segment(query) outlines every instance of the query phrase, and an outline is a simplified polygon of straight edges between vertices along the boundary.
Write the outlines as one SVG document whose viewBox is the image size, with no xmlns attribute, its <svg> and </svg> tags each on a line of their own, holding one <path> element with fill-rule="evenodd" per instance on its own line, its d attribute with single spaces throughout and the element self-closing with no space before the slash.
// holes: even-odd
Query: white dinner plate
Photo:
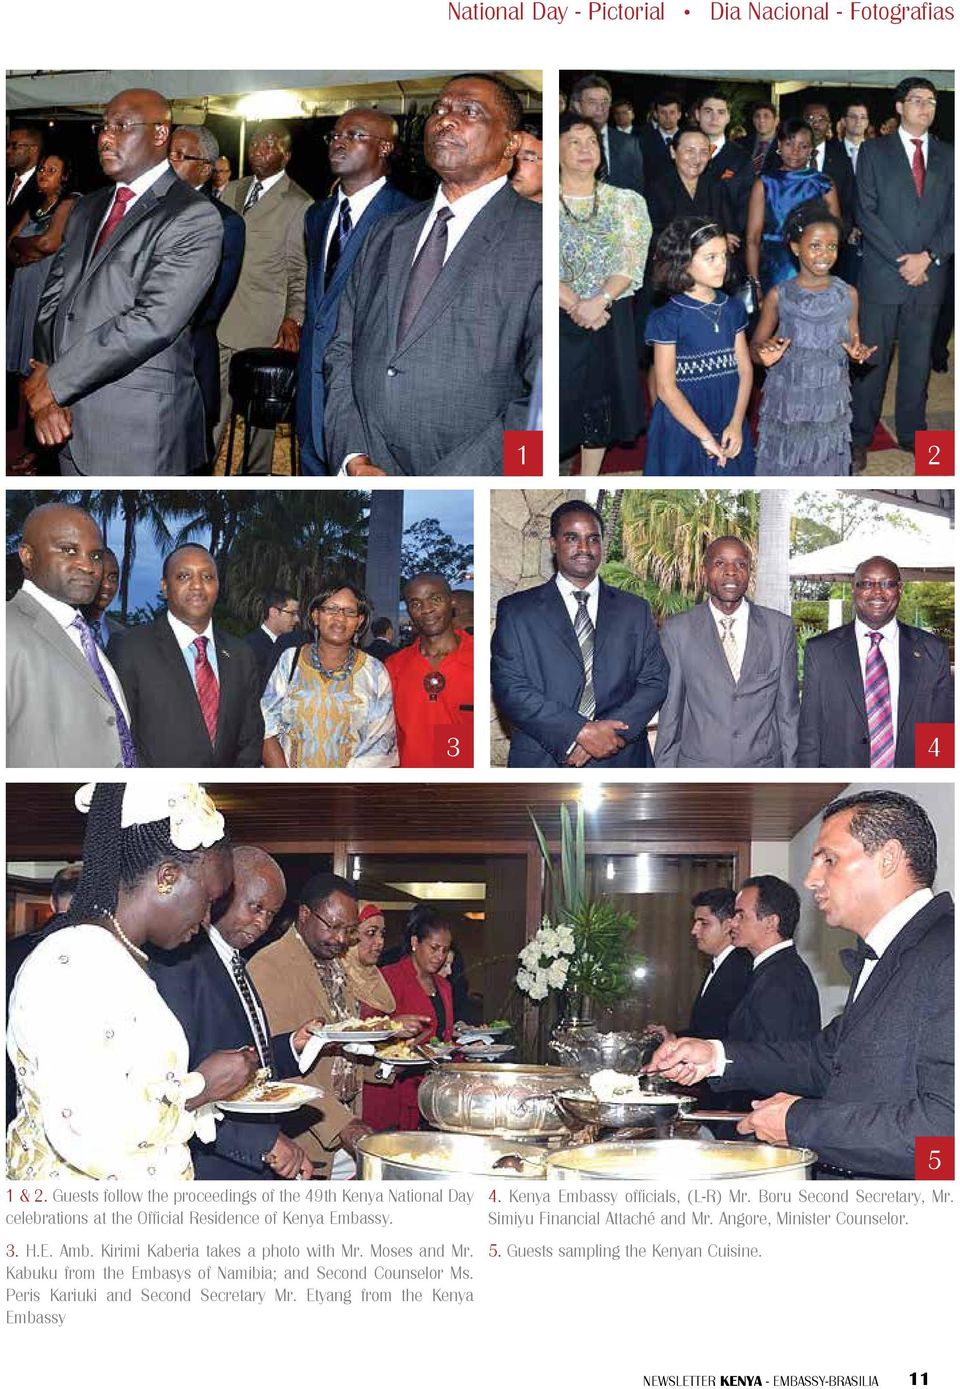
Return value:
<svg viewBox="0 0 960 1389">
<path fill-rule="evenodd" d="M 348 1043 L 373 1043 L 385 1041 L 395 1037 L 395 1033 L 390 1030 L 380 1029 L 367 1031 L 356 1029 L 339 1030 L 333 1027 L 314 1027 L 310 1029 L 313 1033 L 329 1042 L 341 1044 Z"/>
<path fill-rule="evenodd" d="M 282 1114 L 292 1112 L 305 1105 L 314 1103 L 323 1098 L 325 1092 L 317 1087 L 296 1082 L 277 1081 L 267 1083 L 262 1099 L 241 1099 L 216 1101 L 217 1107 L 227 1113 L 250 1115 Z M 285 1092 L 282 1098 L 270 1099 L 271 1091 L 281 1091 Z"/>
</svg>

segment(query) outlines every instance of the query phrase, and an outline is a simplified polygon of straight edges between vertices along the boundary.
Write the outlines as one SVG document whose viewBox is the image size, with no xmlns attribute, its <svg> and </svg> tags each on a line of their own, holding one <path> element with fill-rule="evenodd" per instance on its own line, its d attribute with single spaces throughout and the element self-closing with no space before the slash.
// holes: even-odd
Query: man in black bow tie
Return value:
<svg viewBox="0 0 960 1389">
<path fill-rule="evenodd" d="M 648 1067 L 688 1086 L 709 1077 L 715 1089 L 750 1088 L 772 1097 L 759 1101 L 738 1128 L 766 1142 L 812 1147 L 829 1174 L 862 1177 L 913 1178 L 914 1144 L 918 1136 L 951 1136 L 954 1124 L 953 903 L 948 893 L 932 894 L 937 865 L 937 836 L 922 806 L 900 793 L 878 789 L 833 801 L 825 810 L 806 881 L 828 925 L 852 931 L 859 939 L 857 951 L 845 952 L 853 973 L 845 1010 L 812 1040 L 741 1045 L 685 1039 L 663 1043 Z"/>
</svg>

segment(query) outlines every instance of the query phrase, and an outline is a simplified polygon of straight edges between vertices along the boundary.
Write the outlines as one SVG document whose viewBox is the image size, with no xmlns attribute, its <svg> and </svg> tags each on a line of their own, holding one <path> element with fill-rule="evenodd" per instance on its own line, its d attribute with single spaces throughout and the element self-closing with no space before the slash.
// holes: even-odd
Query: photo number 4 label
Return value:
<svg viewBox="0 0 960 1389">
<path fill-rule="evenodd" d="M 944 1181 L 954 1181 L 955 1171 L 954 1136 L 917 1136 L 914 1141 L 915 1155 L 915 1180 Z"/>
<path fill-rule="evenodd" d="M 916 768 L 952 768 L 955 764 L 955 725 L 946 723 L 923 723 L 915 725 L 915 755 L 914 760 Z"/>
<path fill-rule="evenodd" d="M 954 458 L 954 431 L 917 431 L 915 435 L 915 474 L 936 477 L 954 476 L 955 471 Z"/>
<path fill-rule="evenodd" d="M 434 731 L 434 767 L 472 768 L 474 757 L 473 734 L 472 725 L 437 725 Z"/>
<path fill-rule="evenodd" d="M 543 475 L 543 436 L 541 431 L 505 431 L 503 437 L 503 476 L 538 477 Z"/>
</svg>

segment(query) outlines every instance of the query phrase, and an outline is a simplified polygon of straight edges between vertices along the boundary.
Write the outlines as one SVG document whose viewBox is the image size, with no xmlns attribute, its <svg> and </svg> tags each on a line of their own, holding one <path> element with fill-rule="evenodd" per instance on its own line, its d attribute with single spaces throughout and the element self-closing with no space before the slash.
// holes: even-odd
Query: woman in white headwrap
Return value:
<svg viewBox="0 0 960 1389">
<path fill-rule="evenodd" d="M 18 1181 L 82 1178 L 145 1181 L 189 1179 L 193 1174 L 187 1142 L 194 1132 L 214 1122 L 207 1105 L 240 1089 L 252 1076 L 256 1065 L 254 1049 L 215 1053 L 189 1072 L 187 1038 L 146 972 L 146 945 L 171 951 L 192 937 L 209 918 L 211 904 L 231 887 L 232 859 L 216 847 L 224 835 L 224 820 L 204 791 L 194 784 L 137 783 L 84 786 L 75 797 L 78 808 L 88 814 L 83 873 L 64 926 L 41 941 L 19 970 L 10 1004 L 7 1049 L 17 1077 L 18 1111 L 7 1135 L 8 1178 Z"/>
</svg>

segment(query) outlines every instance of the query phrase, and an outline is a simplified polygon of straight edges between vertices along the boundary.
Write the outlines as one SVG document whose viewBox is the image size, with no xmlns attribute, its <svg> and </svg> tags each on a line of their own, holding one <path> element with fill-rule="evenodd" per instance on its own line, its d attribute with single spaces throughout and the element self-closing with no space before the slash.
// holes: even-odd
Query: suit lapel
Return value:
<svg viewBox="0 0 960 1389">
<path fill-rule="evenodd" d="M 28 594 L 17 593 L 16 600 L 22 611 L 31 618 L 36 636 L 54 649 L 61 658 L 67 660 L 84 678 L 89 687 L 101 698 L 106 701 L 106 697 L 97 677 L 80 649 L 75 646 L 67 633 L 46 609 Z"/>
<path fill-rule="evenodd" d="M 214 631 L 214 644 L 216 648 L 218 662 L 219 700 L 215 749 L 219 750 L 227 729 L 227 714 L 234 701 L 236 690 L 235 664 L 230 653 L 224 645 L 215 626 Z"/>
<path fill-rule="evenodd" d="M 102 223 L 113 198 L 113 189 L 105 189 L 89 195 L 89 200 L 83 199 L 89 208 L 89 218 L 84 239 L 81 270 L 81 278 L 85 275 L 93 254 L 93 249 Z"/>
<path fill-rule="evenodd" d="M 565 602 L 554 579 L 543 586 L 541 592 L 541 606 L 544 619 L 555 633 L 576 656 L 577 661 L 582 664 L 580 649 Z"/>
<path fill-rule="evenodd" d="M 899 624 L 899 679 L 897 733 L 898 748 L 902 732 L 908 727 L 913 703 L 919 689 L 923 665 L 923 651 L 915 639 L 912 630 L 903 624 Z"/>
<path fill-rule="evenodd" d="M 354 228 L 336 266 L 329 286 L 323 296 L 335 299 L 341 292 L 371 225 L 387 214 L 387 208 L 392 190 L 388 182 L 366 208 Z M 328 223 L 324 223 L 324 241 Z"/>
<path fill-rule="evenodd" d="M 853 701 L 865 729 L 868 724 L 862 674 L 860 666 L 854 625 L 849 623 L 843 635 L 838 642 L 837 661 L 840 674 Z"/>
<path fill-rule="evenodd" d="M 324 281 L 326 254 L 326 242 L 328 230 L 338 204 L 336 196 L 330 196 L 321 206 L 314 237 L 312 252 L 310 260 L 313 302 L 318 306 L 318 313 L 329 292 L 324 290 Z M 336 269 L 332 285 L 336 280 Z"/>
<path fill-rule="evenodd" d="M 106 257 L 114 253 L 117 248 L 148 215 L 157 207 L 160 197 L 169 185 L 163 181 L 168 179 L 168 174 L 160 175 L 156 183 L 138 198 L 116 226 L 105 244 L 92 257 L 87 263 L 84 271 L 83 280 L 87 279 L 99 266 Z M 176 177 L 171 171 L 169 178 Z"/>
<path fill-rule="evenodd" d="M 423 205 L 422 215 L 414 217 L 395 228 L 391 240 L 386 287 L 387 291 L 387 309 L 389 329 L 388 352 L 392 356 L 396 350 L 399 316 L 405 290 L 414 258 L 414 252 L 426 221 L 432 214 L 432 203 Z"/>
<path fill-rule="evenodd" d="M 713 652 L 715 668 L 719 673 L 719 677 L 732 688 L 736 685 L 723 647 L 718 626 L 710 607 L 709 598 L 694 609 L 699 619 L 699 638 L 705 645 L 706 649 Z M 751 619 L 748 629 L 748 645 L 753 624 Z M 746 657 L 745 651 L 743 660 L 745 663 Z"/>
<path fill-rule="evenodd" d="M 616 590 L 607 585 L 601 580 L 599 586 L 597 613 L 597 620 L 594 639 L 594 663 L 595 663 L 610 633 L 616 630 L 617 620 L 617 601 Z M 573 631 L 568 616 L 567 621 Z M 574 639 L 576 642 L 576 635 L 574 631 Z"/>
<path fill-rule="evenodd" d="M 157 620 L 158 648 L 161 657 L 167 667 L 175 688 L 193 728 L 193 736 L 209 740 L 196 691 L 186 660 L 167 618 L 163 616 Z"/>
<path fill-rule="evenodd" d="M 765 617 L 754 604 L 749 612 L 746 647 L 742 659 L 740 676 L 741 682 L 748 676 L 752 676 L 769 664 L 770 647 Z"/>
</svg>

